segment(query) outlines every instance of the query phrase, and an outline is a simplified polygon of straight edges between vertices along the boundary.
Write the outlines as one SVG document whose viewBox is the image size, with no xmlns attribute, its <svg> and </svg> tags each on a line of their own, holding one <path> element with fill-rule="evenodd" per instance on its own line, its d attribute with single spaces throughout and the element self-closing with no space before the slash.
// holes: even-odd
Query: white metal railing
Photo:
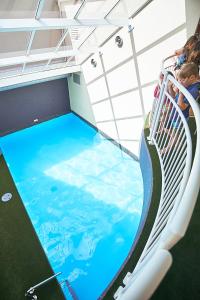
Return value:
<svg viewBox="0 0 200 300">
<path fill-rule="evenodd" d="M 148 299 L 152 293 L 152 289 L 155 290 L 158 284 L 157 277 L 160 271 L 166 273 L 171 263 L 169 249 L 183 237 L 188 227 L 199 191 L 200 183 L 200 112 L 199 105 L 187 90 L 180 84 L 168 73 L 169 67 L 164 67 L 165 59 L 162 70 L 164 78 L 160 87 L 160 93 L 159 98 L 154 101 L 153 109 L 150 120 L 150 141 L 156 148 L 160 161 L 162 176 L 162 183 L 161 196 L 158 210 L 152 230 L 141 256 L 133 272 L 126 275 L 123 282 L 125 287 L 119 287 L 114 296 L 115 299 L 132 300 L 141 300 Z M 191 136 L 188 124 L 181 110 L 173 98 L 167 90 L 170 82 L 186 97 L 190 104 L 193 111 L 196 123 L 196 146 L 194 158 L 192 163 L 192 143 Z M 157 268 L 157 263 L 154 257 L 158 257 L 161 249 L 167 251 L 164 258 L 160 264 L 160 268 Z M 138 288 L 138 278 L 140 278 L 140 284 L 144 293 L 137 294 Z M 146 276 L 148 277 L 148 285 L 144 283 Z M 155 265 L 151 264 L 154 260 Z M 145 271 L 148 270 L 148 275 Z"/>
</svg>

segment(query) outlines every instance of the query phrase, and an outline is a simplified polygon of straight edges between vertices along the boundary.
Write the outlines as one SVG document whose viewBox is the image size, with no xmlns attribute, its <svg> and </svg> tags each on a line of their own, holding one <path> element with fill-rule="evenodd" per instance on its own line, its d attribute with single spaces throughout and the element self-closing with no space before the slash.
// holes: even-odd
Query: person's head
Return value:
<svg viewBox="0 0 200 300">
<path fill-rule="evenodd" d="M 199 75 L 198 66 L 194 63 L 193 62 L 184 64 L 183 65 L 177 75 L 179 81 L 184 87 L 188 87 L 190 85 L 194 83 L 198 80 Z"/>
<path fill-rule="evenodd" d="M 200 64 L 200 41 L 198 41 L 194 46 L 190 52 L 188 56 L 188 58 L 187 62 L 193 62 L 199 66 Z"/>
</svg>

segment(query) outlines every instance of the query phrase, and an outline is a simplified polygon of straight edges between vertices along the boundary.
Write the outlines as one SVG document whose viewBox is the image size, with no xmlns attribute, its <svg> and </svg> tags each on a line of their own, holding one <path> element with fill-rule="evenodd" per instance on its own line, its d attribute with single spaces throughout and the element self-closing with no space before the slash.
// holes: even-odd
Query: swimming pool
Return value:
<svg viewBox="0 0 200 300">
<path fill-rule="evenodd" d="M 139 163 L 123 152 L 116 146 L 104 138 L 89 125 L 73 114 L 69 114 L 6 136 L 0 139 L 0 145 L 25 206 L 50 263 L 55 273 L 62 271 L 59 282 L 67 279 L 78 299 L 83 300 L 94 300 L 98 298 L 112 279 L 128 255 L 134 240 L 140 220 L 143 202 L 143 183 Z M 73 298 L 64 284 L 62 286 L 67 299 Z"/>
</svg>

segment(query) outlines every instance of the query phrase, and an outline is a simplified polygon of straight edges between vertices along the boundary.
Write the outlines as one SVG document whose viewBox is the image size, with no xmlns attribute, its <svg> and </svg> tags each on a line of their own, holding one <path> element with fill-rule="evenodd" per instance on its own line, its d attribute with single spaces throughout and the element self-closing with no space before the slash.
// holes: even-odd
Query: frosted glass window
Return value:
<svg viewBox="0 0 200 300">
<path fill-rule="evenodd" d="M 99 46 L 107 39 L 116 31 L 116 27 L 115 26 L 111 26 L 107 27 L 103 26 L 105 27 L 97 27 L 93 35 L 94 35 L 96 42 L 97 45 Z"/>
<path fill-rule="evenodd" d="M 82 65 L 82 69 L 86 83 L 87 83 L 94 79 L 103 74 L 102 64 L 101 63 L 100 58 L 98 54 L 96 54 L 91 57 Z M 96 67 L 94 67 L 91 63 L 91 61 L 93 58 L 96 63 Z"/>
<path fill-rule="evenodd" d="M 124 5 L 126 5 L 126 8 L 128 13 L 128 17 L 131 17 L 133 14 L 134 13 L 147 1 L 145 0 L 123 0 Z"/>
<path fill-rule="evenodd" d="M 117 118 L 129 117 L 130 116 L 142 115 L 142 110 L 140 98 L 139 93 L 139 91 L 133 91 L 117 97 L 114 97 L 112 100 L 113 107 L 115 116 Z"/>
<path fill-rule="evenodd" d="M 120 144 L 123 146 L 132 153 L 138 157 L 139 155 L 139 150 L 140 142 L 138 141 L 120 141 Z"/>
<path fill-rule="evenodd" d="M 127 10 L 126 5 L 124 5 L 123 1 L 120 1 L 112 10 L 109 14 L 108 19 L 114 19 L 127 18 L 128 14 L 127 16 Z M 109 2 L 111 0 L 107 1 Z M 116 4 L 116 1 L 115 2 Z"/>
<path fill-rule="evenodd" d="M 116 140 L 117 138 L 117 133 L 114 121 L 109 121 L 111 122 L 107 122 L 99 123 L 97 124 L 97 128 L 104 132 L 107 135 L 111 138 Z"/>
<path fill-rule="evenodd" d="M 110 90 L 111 95 L 115 95 L 119 93 L 123 92 L 137 86 L 137 81 L 134 62 L 135 61 L 131 60 L 129 62 L 118 68 L 107 75 L 107 78 Z"/>
<path fill-rule="evenodd" d="M 95 117 L 96 122 L 100 121 L 109 120 L 113 119 L 113 114 L 111 108 L 110 101 L 108 100 L 97 104 L 95 104 L 92 106 L 94 115 Z"/>
<path fill-rule="evenodd" d="M 143 98 L 144 104 L 145 114 L 149 114 L 147 113 L 150 112 L 152 108 L 154 97 L 154 90 L 156 86 L 156 84 L 149 86 L 142 89 Z"/>
<path fill-rule="evenodd" d="M 162 0 L 154 0 L 142 11 L 133 19 L 134 23 L 134 29 L 133 34 L 134 32 L 136 51 L 138 51 L 150 44 L 172 30 L 185 22 L 185 1 L 181 0 L 170 0 L 166 1 Z"/>
<path fill-rule="evenodd" d="M 137 118 L 131 119 L 121 120 L 117 121 L 117 126 L 120 140 L 121 139 L 128 139 L 139 140 L 141 136 L 141 132 L 143 127 L 144 122 L 142 116 L 141 118 Z"/>
<path fill-rule="evenodd" d="M 133 55 L 132 50 L 130 38 L 127 27 L 121 30 L 113 37 L 102 47 L 103 59 L 106 71 L 110 69 L 115 66 L 129 57 Z M 120 36 L 122 38 L 123 42 L 123 46 L 120 48 L 116 45 L 115 40 L 116 36 Z"/>
<path fill-rule="evenodd" d="M 90 98 L 91 103 L 93 103 L 103 99 L 108 98 L 108 94 L 105 80 L 104 78 L 100 78 L 91 84 L 88 85 L 88 91 Z"/>
<path fill-rule="evenodd" d="M 185 43 L 186 39 L 186 32 L 187 31 L 183 30 L 182 31 L 171 37 L 154 47 L 142 54 L 138 56 L 138 63 L 141 81 L 142 84 L 144 84 L 154 80 L 158 80 L 158 74 L 160 73 L 161 63 L 163 59 L 169 56 L 174 53 L 174 50 L 180 48 Z"/>
</svg>

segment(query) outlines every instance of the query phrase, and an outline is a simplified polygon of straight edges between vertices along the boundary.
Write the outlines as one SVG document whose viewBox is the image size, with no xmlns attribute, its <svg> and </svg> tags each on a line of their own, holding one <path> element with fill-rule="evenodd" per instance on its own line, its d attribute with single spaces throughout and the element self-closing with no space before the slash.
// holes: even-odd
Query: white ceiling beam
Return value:
<svg viewBox="0 0 200 300">
<path fill-rule="evenodd" d="M 0 32 L 9 32 L 28 31 L 41 30 L 64 29 L 74 27 L 87 27 L 94 26 L 92 27 L 105 26 L 110 26 L 110 25 L 119 27 L 124 26 L 126 26 L 130 24 L 130 20 L 128 19 L 78 19 L 56 18 L 42 18 L 38 20 L 34 19 L 30 19 L 26 18 L 28 19 L 0 19 Z"/>
<path fill-rule="evenodd" d="M 57 78 L 60 76 L 64 77 L 68 74 L 76 72 L 80 72 L 80 66 L 71 66 L 69 67 L 61 68 L 53 70 L 38 72 L 37 72 L 30 74 L 23 74 L 16 76 L 10 77 L 8 78 L 0 79 L 0 91 L 7 90 L 19 87 L 41 82 L 43 80 L 51 80 Z"/>
<path fill-rule="evenodd" d="M 0 59 L 0 67 L 15 65 L 26 63 L 30 63 L 38 61 L 42 61 L 51 59 L 56 59 L 66 57 L 72 57 L 78 54 L 79 53 L 78 50 L 66 50 L 68 51 L 48 52 L 47 52 L 39 54 L 35 54 L 27 56 L 19 56 L 15 57 L 5 58 Z"/>
</svg>

